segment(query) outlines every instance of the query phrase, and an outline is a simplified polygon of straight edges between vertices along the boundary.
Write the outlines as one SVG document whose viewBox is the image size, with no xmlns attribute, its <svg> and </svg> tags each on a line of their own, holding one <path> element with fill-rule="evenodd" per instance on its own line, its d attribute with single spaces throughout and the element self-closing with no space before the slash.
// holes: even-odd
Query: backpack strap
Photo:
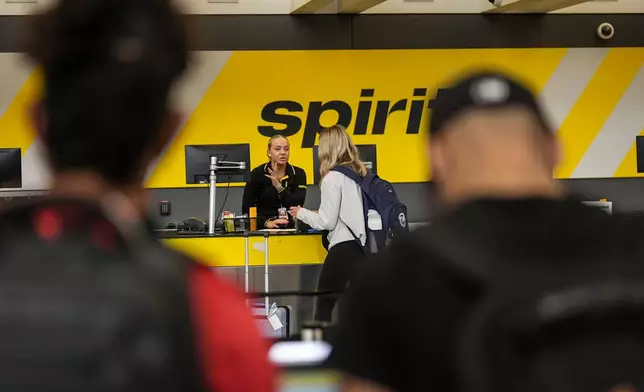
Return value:
<svg viewBox="0 0 644 392">
<path fill-rule="evenodd" d="M 346 166 L 341 165 L 333 168 L 331 171 L 339 172 L 345 175 L 351 179 L 359 185 L 362 191 L 363 200 L 368 202 L 368 205 L 366 204 L 362 207 L 364 208 L 365 222 L 367 221 L 368 206 L 369 205 L 373 205 L 374 203 L 372 199 L 363 186 L 363 180 L 369 176 L 377 177 L 371 172 L 369 170 L 367 176 L 363 177 L 361 176 L 350 168 Z"/>
<path fill-rule="evenodd" d="M 340 165 L 333 168 L 332 170 L 343 174 L 348 177 L 359 185 L 363 196 L 363 202 L 366 195 L 361 185 L 362 177 L 357 173 L 353 170 L 346 166 Z M 359 238 L 349 226 L 340 218 L 338 219 L 344 224 L 350 232 L 356 242 L 360 247 L 362 251 L 366 254 L 366 246 L 367 245 L 363 246 Z M 368 230 L 367 213 L 364 204 L 363 206 L 363 215 L 365 215 L 365 228 L 367 232 Z"/>
<path fill-rule="evenodd" d="M 362 196 L 363 196 L 363 201 L 368 201 L 372 206 L 373 202 L 363 187 L 362 183 L 365 177 L 362 177 L 357 173 L 350 168 L 346 166 L 341 165 L 333 168 L 331 171 L 335 171 L 343 174 L 348 177 L 356 183 L 360 187 Z M 363 210 L 365 218 L 365 225 L 367 221 L 368 208 L 369 209 L 367 204 L 363 204 Z"/>
<path fill-rule="evenodd" d="M 351 179 L 360 185 L 362 178 L 360 175 L 350 168 L 346 166 L 342 165 L 340 165 L 335 167 L 330 171 L 335 171 L 343 174 Z"/>
<path fill-rule="evenodd" d="M 338 216 L 339 221 L 347 228 L 353 237 L 355 242 L 356 242 L 364 254 L 366 255 L 367 253 L 366 249 L 367 243 L 363 246 L 359 238 L 351 228 Z"/>
</svg>

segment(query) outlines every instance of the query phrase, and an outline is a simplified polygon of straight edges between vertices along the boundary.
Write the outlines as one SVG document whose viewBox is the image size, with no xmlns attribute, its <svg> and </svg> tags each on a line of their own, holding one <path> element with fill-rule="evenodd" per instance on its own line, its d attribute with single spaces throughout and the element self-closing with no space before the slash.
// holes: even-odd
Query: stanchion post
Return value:
<svg viewBox="0 0 644 392">
<path fill-rule="evenodd" d="M 249 246 L 249 235 L 248 231 L 244 231 L 245 251 L 245 283 L 244 281 L 245 294 L 249 293 L 249 256 L 250 251 Z M 247 307 L 249 304 L 249 300 L 247 294 L 246 296 L 246 301 Z"/>
<path fill-rule="evenodd" d="M 213 235 L 215 232 L 216 221 L 219 217 L 216 217 L 216 195 L 217 173 L 217 167 L 218 165 L 217 156 L 210 156 L 209 177 L 209 211 L 208 234 Z"/>
<path fill-rule="evenodd" d="M 249 255 L 250 251 L 249 246 L 249 234 L 248 232 L 244 232 L 245 248 L 245 286 L 244 284 L 245 289 L 245 293 L 249 293 Z"/>
<path fill-rule="evenodd" d="M 264 284 L 265 292 L 268 293 L 269 291 L 269 234 L 267 231 L 264 235 L 265 260 L 264 277 Z M 265 298 L 265 304 L 266 316 L 270 315 L 269 314 L 270 306 L 270 301 L 268 295 Z"/>
</svg>

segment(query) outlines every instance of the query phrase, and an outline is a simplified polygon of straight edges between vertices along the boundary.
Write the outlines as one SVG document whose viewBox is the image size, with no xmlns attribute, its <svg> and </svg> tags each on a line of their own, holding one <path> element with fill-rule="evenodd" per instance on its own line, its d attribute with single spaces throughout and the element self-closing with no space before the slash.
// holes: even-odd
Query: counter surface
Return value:
<svg viewBox="0 0 644 392">
<path fill-rule="evenodd" d="M 218 267 L 241 267 L 245 266 L 246 250 L 246 237 L 244 233 L 208 235 L 203 233 L 193 234 L 179 234 L 175 231 L 159 231 L 158 234 L 166 246 L 184 253 L 196 259 L 209 266 Z M 321 233 L 280 233 L 268 232 L 268 247 L 269 265 L 294 265 L 319 264 L 323 262 L 327 253 L 322 244 Z M 267 232 L 248 232 L 249 266 L 263 266 L 265 262 L 265 236 Z"/>
<path fill-rule="evenodd" d="M 244 238 L 246 234 L 250 237 L 262 237 L 268 234 L 270 236 L 321 236 L 321 232 L 313 231 L 315 232 L 304 232 L 282 231 L 258 231 L 243 233 L 245 232 L 227 233 L 223 233 L 219 232 L 211 235 L 211 234 L 201 232 L 187 233 L 181 233 L 180 235 L 176 229 L 160 229 L 155 231 L 160 239 L 172 238 L 170 239 L 179 238 L 235 238 L 239 237 Z"/>
</svg>

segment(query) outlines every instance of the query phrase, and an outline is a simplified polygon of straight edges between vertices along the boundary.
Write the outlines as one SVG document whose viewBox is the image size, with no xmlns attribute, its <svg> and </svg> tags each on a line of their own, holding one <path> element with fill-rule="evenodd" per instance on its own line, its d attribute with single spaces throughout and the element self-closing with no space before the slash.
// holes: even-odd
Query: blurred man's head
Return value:
<svg viewBox="0 0 644 392">
<path fill-rule="evenodd" d="M 63 177 L 87 178 L 94 176 L 110 186 L 120 188 L 141 187 L 148 164 L 159 154 L 171 138 L 179 122 L 178 117 L 169 110 L 169 94 L 172 86 L 187 66 L 188 58 L 186 33 L 180 17 L 171 6 L 170 0 L 59 0 L 58 4 L 50 11 L 36 19 L 30 56 L 44 73 L 44 98 L 34 111 L 35 124 L 46 148 L 56 181 Z"/>
<path fill-rule="evenodd" d="M 475 197 L 505 197 L 538 196 L 555 194 L 556 190 L 552 176 L 558 157 L 558 149 L 554 135 L 546 122 L 535 98 L 527 88 L 506 76 L 489 73 L 479 73 L 460 80 L 447 89 L 442 91 L 433 103 L 432 116 L 430 122 L 430 156 L 433 178 L 444 201 L 452 202 Z"/>
</svg>

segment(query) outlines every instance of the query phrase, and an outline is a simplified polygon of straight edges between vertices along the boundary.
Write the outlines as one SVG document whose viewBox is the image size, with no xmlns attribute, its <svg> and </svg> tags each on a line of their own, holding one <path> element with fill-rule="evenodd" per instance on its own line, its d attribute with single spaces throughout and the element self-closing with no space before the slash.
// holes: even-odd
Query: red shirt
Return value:
<svg viewBox="0 0 644 392">
<path fill-rule="evenodd" d="M 276 384 L 276 370 L 268 360 L 269 341 L 261 337 L 255 321 L 242 293 L 231 284 L 215 274 L 208 268 L 198 265 L 192 270 L 190 290 L 196 329 L 197 352 L 201 357 L 203 370 L 209 390 L 220 392 L 274 392 Z"/>
</svg>

